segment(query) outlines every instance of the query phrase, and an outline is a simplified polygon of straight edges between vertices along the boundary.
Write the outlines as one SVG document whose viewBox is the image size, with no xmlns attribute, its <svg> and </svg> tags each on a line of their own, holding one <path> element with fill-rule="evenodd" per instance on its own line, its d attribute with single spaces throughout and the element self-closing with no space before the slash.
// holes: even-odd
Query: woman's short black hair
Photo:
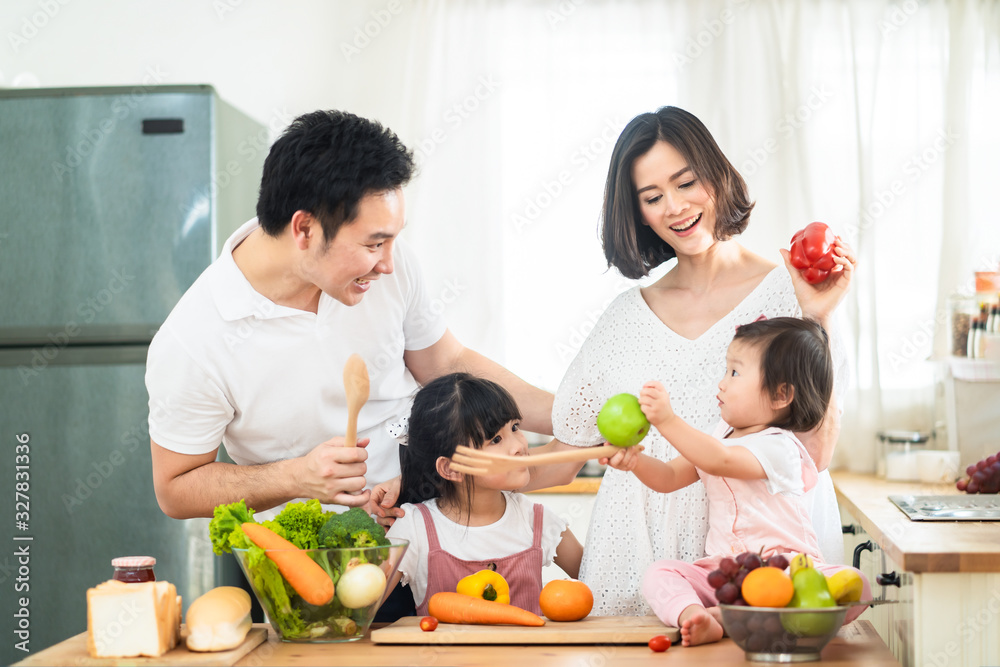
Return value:
<svg viewBox="0 0 1000 667">
<path fill-rule="evenodd" d="M 257 209 L 258 220 L 264 232 L 274 237 L 280 235 L 298 209 L 308 212 L 320 221 L 326 242 L 332 241 L 340 227 L 356 218 L 359 201 L 366 195 L 398 189 L 411 179 L 414 169 L 413 156 L 393 132 L 377 122 L 342 111 L 320 110 L 297 117 L 272 146 L 264 164 Z"/>
<path fill-rule="evenodd" d="M 459 491 L 453 482 L 444 479 L 437 473 L 436 462 L 439 457 L 451 457 L 459 444 L 480 448 L 510 422 L 521 419 L 521 414 L 512 396 L 501 386 L 489 380 L 466 373 L 452 373 L 433 380 L 418 391 L 414 399 L 409 419 L 408 444 L 400 449 L 401 473 L 400 503 L 418 503 L 434 498 L 443 498 L 450 501 L 458 501 Z M 467 508 L 471 505 L 472 481 L 467 475 L 464 489 L 465 503 L 458 503 Z"/>
<path fill-rule="evenodd" d="M 833 367 L 828 336 L 824 328 L 815 321 L 788 317 L 761 320 L 738 327 L 734 339 L 758 347 L 761 352 L 762 387 L 772 399 L 777 399 L 782 386 L 793 387 L 794 391 L 789 413 L 785 419 L 769 425 L 800 433 L 812 430 L 823 421 L 831 399 L 833 386 Z"/>
<path fill-rule="evenodd" d="M 622 132 L 614 147 L 606 183 L 603 208 L 602 241 L 608 265 L 617 268 L 625 277 L 634 279 L 647 276 L 650 270 L 676 256 L 674 249 L 643 223 L 636 186 L 632 177 L 632 169 L 636 160 L 645 154 L 659 141 L 665 141 L 675 148 L 684 158 L 696 177 L 704 183 L 715 203 L 716 219 L 715 235 L 718 239 L 725 240 L 743 232 L 754 204 L 750 199 L 745 181 L 723 153 L 703 123 L 692 114 L 676 107 L 665 106 L 652 113 L 644 113 L 631 120 Z"/>
</svg>

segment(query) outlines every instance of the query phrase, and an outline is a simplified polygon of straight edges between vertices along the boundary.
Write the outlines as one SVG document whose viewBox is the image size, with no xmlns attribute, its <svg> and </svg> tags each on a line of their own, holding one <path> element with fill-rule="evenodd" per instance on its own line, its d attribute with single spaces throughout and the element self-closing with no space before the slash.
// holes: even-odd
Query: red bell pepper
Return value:
<svg viewBox="0 0 1000 667">
<path fill-rule="evenodd" d="M 821 283 L 828 277 L 831 271 L 836 265 L 834 258 L 834 245 L 837 237 L 826 224 L 821 222 L 813 222 L 794 234 L 791 240 L 790 255 L 790 263 L 799 270 L 806 282 L 813 284 Z"/>
</svg>

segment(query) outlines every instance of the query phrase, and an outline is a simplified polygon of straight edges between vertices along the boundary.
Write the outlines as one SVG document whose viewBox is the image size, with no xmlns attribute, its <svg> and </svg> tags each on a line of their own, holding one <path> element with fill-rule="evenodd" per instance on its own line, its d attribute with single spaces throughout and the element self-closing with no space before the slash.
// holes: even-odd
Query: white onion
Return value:
<svg viewBox="0 0 1000 667">
<path fill-rule="evenodd" d="M 380 567 L 370 563 L 357 565 L 345 571 L 341 576 L 337 584 L 336 594 L 342 605 L 347 608 L 356 609 L 367 607 L 381 599 L 386 587 L 386 577 Z"/>
</svg>

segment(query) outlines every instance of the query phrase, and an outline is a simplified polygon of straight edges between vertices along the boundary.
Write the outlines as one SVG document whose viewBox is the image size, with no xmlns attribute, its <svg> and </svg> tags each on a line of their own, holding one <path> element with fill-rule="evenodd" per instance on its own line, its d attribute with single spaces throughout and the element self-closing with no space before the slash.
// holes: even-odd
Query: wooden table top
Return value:
<svg viewBox="0 0 1000 667">
<path fill-rule="evenodd" d="M 832 476 L 840 505 L 858 519 L 861 526 L 882 547 L 884 551 L 906 571 L 918 573 L 969 572 L 1000 572 L 1000 521 L 912 521 L 888 499 L 888 495 L 964 495 L 955 488 L 954 484 L 935 484 L 887 481 L 873 475 L 835 471 Z"/>
<path fill-rule="evenodd" d="M 407 665 L 460 665 L 490 667 L 498 664 L 587 666 L 598 667 L 602 665 L 663 665 L 666 659 L 675 667 L 717 665 L 733 665 L 745 662 L 744 652 L 728 638 L 714 644 L 689 648 L 674 646 L 664 654 L 653 652 L 644 645 L 477 645 L 436 646 L 426 645 L 375 645 L 369 639 L 339 644 L 298 644 L 281 642 L 272 630 L 267 641 L 235 664 L 256 667 L 268 665 L 307 666 L 325 666 L 333 664 L 402 666 Z M 826 667 L 898 667 L 898 663 L 867 621 L 859 620 L 843 628 L 840 633 L 822 652 L 822 664 Z"/>
</svg>

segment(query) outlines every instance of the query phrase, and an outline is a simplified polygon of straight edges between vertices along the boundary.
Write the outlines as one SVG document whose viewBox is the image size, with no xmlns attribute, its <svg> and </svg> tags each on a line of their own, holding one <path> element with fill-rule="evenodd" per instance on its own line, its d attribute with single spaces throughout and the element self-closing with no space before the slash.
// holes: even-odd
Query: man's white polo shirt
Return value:
<svg viewBox="0 0 1000 667">
<path fill-rule="evenodd" d="M 406 414 L 418 385 L 403 363 L 403 351 L 423 349 L 439 341 L 447 328 L 439 309 L 432 308 L 415 257 L 400 239 L 394 245 L 394 271 L 375 282 L 358 305 L 349 307 L 322 293 L 316 314 L 277 305 L 254 290 L 233 260 L 232 249 L 259 226 L 254 218 L 229 237 L 220 256 L 196 281 L 182 297 L 151 342 L 147 360 L 146 383 L 150 400 L 150 438 L 162 447 L 182 454 L 203 454 L 214 450 L 221 442 L 236 464 L 256 464 L 302 456 L 329 438 L 345 434 L 347 413 L 342 370 L 349 355 L 358 352 L 367 363 L 371 382 L 370 397 L 358 417 L 359 438 L 370 437 L 367 480 L 369 488 L 399 474 L 398 445 L 386 432 L 384 422 Z"/>
</svg>

